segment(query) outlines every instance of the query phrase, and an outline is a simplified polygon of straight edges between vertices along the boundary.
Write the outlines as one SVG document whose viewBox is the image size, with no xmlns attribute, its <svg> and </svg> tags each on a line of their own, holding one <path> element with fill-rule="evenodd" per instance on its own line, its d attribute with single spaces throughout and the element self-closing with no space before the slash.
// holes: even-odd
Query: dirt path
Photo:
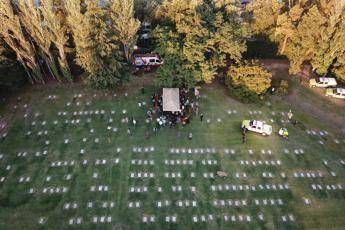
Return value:
<svg viewBox="0 0 345 230">
<path fill-rule="evenodd" d="M 312 117 L 336 130 L 341 133 L 345 134 L 345 100 L 338 99 L 326 97 L 324 95 L 324 89 L 313 89 L 305 88 L 307 87 L 299 82 L 307 81 L 309 77 L 313 77 L 314 75 L 311 71 L 309 66 L 305 66 L 300 74 L 296 76 L 292 76 L 288 74 L 289 62 L 286 60 L 261 60 L 265 67 L 270 70 L 273 74 L 275 78 L 280 79 L 288 80 L 290 88 L 289 94 L 282 99 L 294 107 L 308 114 Z M 307 94 L 306 91 L 310 91 L 310 95 Z"/>
</svg>

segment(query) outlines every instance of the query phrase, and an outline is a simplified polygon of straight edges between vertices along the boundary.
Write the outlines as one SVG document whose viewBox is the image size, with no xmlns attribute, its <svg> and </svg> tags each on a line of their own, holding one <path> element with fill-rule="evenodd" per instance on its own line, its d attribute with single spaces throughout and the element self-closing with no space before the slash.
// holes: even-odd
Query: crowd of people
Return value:
<svg viewBox="0 0 345 230">
<path fill-rule="evenodd" d="M 173 127 L 180 123 L 180 124 L 184 125 L 188 124 L 190 120 L 193 113 L 198 111 L 198 103 L 195 99 L 199 98 L 199 92 L 196 90 L 191 91 L 187 89 L 179 89 L 180 110 L 172 112 L 170 111 L 163 111 L 163 101 L 162 94 L 156 93 L 153 94 L 151 99 L 152 103 L 152 110 L 147 111 L 147 119 L 152 121 L 155 114 L 156 124 L 156 129 L 158 129 L 165 126 L 169 126 Z"/>
</svg>

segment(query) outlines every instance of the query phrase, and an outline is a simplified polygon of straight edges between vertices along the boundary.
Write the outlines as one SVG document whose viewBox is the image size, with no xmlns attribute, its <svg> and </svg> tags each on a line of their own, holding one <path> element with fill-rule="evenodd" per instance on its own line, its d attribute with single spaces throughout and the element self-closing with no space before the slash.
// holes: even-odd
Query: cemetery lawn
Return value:
<svg viewBox="0 0 345 230">
<path fill-rule="evenodd" d="M 0 229 L 190 229 L 342 229 L 345 224 L 345 167 L 341 162 L 345 157 L 345 138 L 331 121 L 324 122 L 314 114 L 310 114 L 300 109 L 300 105 L 273 97 L 260 105 L 244 104 L 235 100 L 218 84 L 203 86 L 201 90 L 200 111 L 205 115 L 202 123 L 196 114 L 189 125 L 174 128 L 166 127 L 155 133 L 151 132 L 154 126 L 145 123 L 146 113 L 155 87 L 147 83 L 143 94 L 140 88 L 130 91 L 125 88 L 114 97 L 114 92 L 96 91 L 80 86 L 69 87 L 63 86 L 36 86 L 23 93 L 19 102 L 14 101 L 7 105 L 5 115 L 10 123 L 7 137 L 0 141 L 0 178 L 4 178 L 0 185 Z M 267 138 L 251 133 L 247 135 L 247 143 L 243 145 L 240 129 L 242 119 L 263 119 L 273 126 L 274 133 Z M 343 106 L 336 105 L 309 89 L 305 89 L 305 95 L 297 95 L 298 100 L 316 103 L 321 108 L 344 119 L 345 110 Z M 211 185 L 255 185 L 257 190 L 227 191 L 212 191 Z M 239 206 L 214 206 L 214 200 L 246 200 L 248 204 Z M 105 115 L 83 115 L 73 116 L 73 111 L 105 110 Z M 129 178 L 132 172 L 154 172 L 154 178 Z M 193 165 L 165 165 L 165 160 L 193 160 Z M 121 123 L 124 108 L 129 118 L 134 117 L 138 122 L 137 126 Z M 258 189 L 260 185 L 288 184 L 289 189 Z M 286 140 L 278 136 L 277 132 L 283 125 L 289 129 L 290 139 Z M 294 117 L 300 123 L 295 126 L 287 122 L 287 111 L 293 109 Z M 154 165 L 135 165 L 130 162 L 134 159 L 154 160 Z M 93 217 L 111 216 L 111 223 L 93 223 Z M 197 201 L 197 207 L 179 207 L 177 201 Z M 262 199 L 281 199 L 284 204 L 262 205 Z M 131 193 L 130 186 L 142 187 L 146 186 L 149 192 Z M 44 188 L 57 188 L 68 187 L 68 192 L 43 192 Z M 154 151 L 138 153 L 132 149 L 136 147 L 149 148 L 154 146 Z M 72 166 L 50 167 L 53 162 L 73 162 Z M 259 165 L 258 161 L 280 161 L 282 165 Z M 165 172 L 181 173 L 181 178 L 165 178 Z M 322 172 L 322 177 L 306 178 L 306 172 Z M 108 186 L 109 191 L 91 191 L 91 186 Z M 155 216 L 155 222 L 143 223 L 144 215 Z M 188 153 L 188 149 L 200 151 L 201 147 L 206 152 L 215 149 L 215 153 Z M 170 206 L 158 208 L 157 201 L 170 201 Z M 165 216 L 177 216 L 176 223 L 167 223 Z M 313 191 L 311 184 L 323 185 L 323 191 Z M 202 160 L 217 160 L 216 165 L 203 165 Z M 217 170 L 229 173 L 226 178 L 216 177 Z M 140 208 L 129 208 L 129 202 L 140 202 Z M 305 178 L 294 178 L 294 172 L 304 172 Z M 342 185 L 342 189 L 326 189 L 327 185 Z M 65 209 L 65 204 L 76 202 L 78 207 Z M 79 124 L 64 124 L 66 120 L 73 120 L 80 119 Z M 274 178 L 262 178 L 262 172 L 272 173 Z M 172 186 L 182 186 L 182 192 L 172 192 Z M 102 208 L 103 202 L 114 203 L 114 207 Z M 204 178 L 204 173 L 214 173 L 216 178 Z M 179 148 L 180 154 L 170 153 L 171 148 Z M 48 95 L 57 95 L 57 100 L 47 100 Z M 106 161 L 105 165 L 96 165 L 97 159 Z M 19 182 L 21 177 L 28 178 L 29 182 Z M 193 133 L 193 140 L 188 140 L 188 132 Z M 312 203 L 307 206 L 302 198 L 306 198 Z M 93 208 L 87 208 L 87 202 L 93 202 Z M 72 99 L 75 94 L 83 94 L 80 98 Z M 146 106 L 139 107 L 138 102 L 146 102 Z M 131 128 L 132 136 L 127 134 L 127 127 Z M 250 221 L 239 219 L 250 215 Z M 206 216 L 207 222 L 201 222 L 202 215 Z M 74 223 L 77 218 L 81 218 L 81 224 Z M 198 222 L 193 222 L 193 216 L 198 216 Z M 67 116 L 57 115 L 66 110 Z M 213 220 L 207 219 L 209 214 L 213 214 Z M 225 222 L 224 215 L 229 216 L 230 220 Z M 255 204 L 254 199 L 260 200 L 260 205 Z M 231 222 L 231 216 L 235 216 L 236 220 Z M 193 171 L 196 178 L 190 178 Z M 257 165 L 252 165 L 251 161 L 256 161 Z M 162 192 L 158 192 L 158 187 L 162 187 Z M 89 163 L 83 165 L 85 158 Z M 193 185 L 197 191 L 190 190 Z M 33 194 L 28 193 L 33 187 Z M 289 220 L 290 213 L 294 220 Z M 12 109 L 17 103 L 17 109 Z M 80 154 L 82 148 L 86 151 Z M 258 218 L 263 213 L 263 219 Z M 99 143 L 94 142 L 98 137 Z M 114 163 L 118 158 L 119 164 Z M 68 144 L 63 143 L 68 139 Z"/>
</svg>

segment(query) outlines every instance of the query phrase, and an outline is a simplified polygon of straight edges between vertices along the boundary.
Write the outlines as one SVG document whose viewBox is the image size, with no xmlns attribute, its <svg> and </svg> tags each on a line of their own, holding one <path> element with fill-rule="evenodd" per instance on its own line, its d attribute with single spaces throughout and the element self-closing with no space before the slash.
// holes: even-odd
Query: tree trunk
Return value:
<svg viewBox="0 0 345 230">
<path fill-rule="evenodd" d="M 288 37 L 286 34 L 283 42 L 282 50 L 281 48 L 280 54 L 283 54 L 285 50 L 287 42 Z"/>
<path fill-rule="evenodd" d="M 59 74 L 58 70 L 56 66 L 55 61 L 51 54 L 48 54 L 42 53 L 41 57 L 44 59 L 45 63 L 47 66 L 49 70 L 49 71 L 54 78 L 60 82 L 61 82 L 61 78 Z"/>
<path fill-rule="evenodd" d="M 130 63 L 130 49 L 128 45 L 124 43 L 123 42 L 124 55 L 126 59 L 127 63 Z"/>
<path fill-rule="evenodd" d="M 26 73 L 31 84 L 34 84 L 34 80 L 30 73 L 30 72 L 25 63 L 21 57 L 18 57 L 18 61 L 20 62 L 24 69 Z"/>
<path fill-rule="evenodd" d="M 68 81 L 72 81 L 73 80 L 73 76 L 71 74 L 68 62 L 66 56 L 66 55 L 63 44 L 62 46 L 61 44 L 59 47 L 58 45 L 59 55 L 60 56 L 58 60 L 59 60 L 59 64 L 61 69 L 61 71 L 63 75 Z"/>
<path fill-rule="evenodd" d="M 31 61 L 24 64 L 29 67 L 31 69 L 33 78 L 36 82 L 41 82 L 43 84 L 45 83 L 42 75 L 41 70 L 37 62 L 34 61 L 36 60 L 29 60 Z"/>
</svg>

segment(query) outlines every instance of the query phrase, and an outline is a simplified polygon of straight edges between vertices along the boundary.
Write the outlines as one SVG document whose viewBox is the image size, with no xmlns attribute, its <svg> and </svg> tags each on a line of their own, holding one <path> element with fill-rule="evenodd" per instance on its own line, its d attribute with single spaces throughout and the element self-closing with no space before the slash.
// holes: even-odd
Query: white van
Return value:
<svg viewBox="0 0 345 230">
<path fill-rule="evenodd" d="M 132 64 L 137 67 L 150 66 L 159 66 L 163 64 L 163 60 L 161 58 L 158 54 L 137 54 L 133 56 L 132 60 Z"/>
</svg>

